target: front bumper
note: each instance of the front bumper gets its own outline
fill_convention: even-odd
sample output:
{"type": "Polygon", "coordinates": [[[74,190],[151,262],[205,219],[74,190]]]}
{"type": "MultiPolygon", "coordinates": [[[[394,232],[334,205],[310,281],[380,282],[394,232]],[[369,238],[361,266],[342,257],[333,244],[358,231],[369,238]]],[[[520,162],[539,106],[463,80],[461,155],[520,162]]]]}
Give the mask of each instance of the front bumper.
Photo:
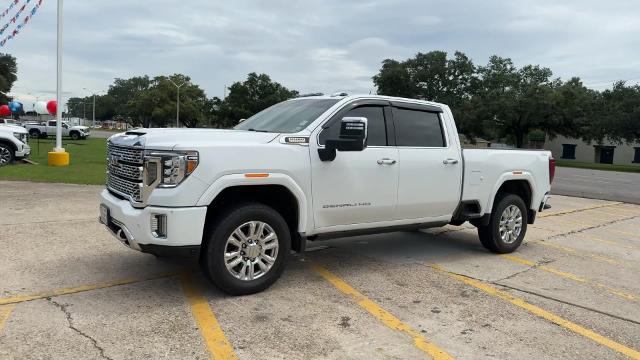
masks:
{"type": "Polygon", "coordinates": [[[23,158],[27,158],[30,154],[31,153],[31,149],[28,144],[24,144],[20,146],[19,146],[17,151],[15,153],[15,157],[19,159],[23,158]]]}
{"type": "Polygon", "coordinates": [[[119,241],[131,248],[139,251],[156,253],[151,249],[175,247],[177,253],[181,249],[197,247],[201,245],[207,209],[206,207],[184,207],[176,208],[149,206],[141,209],[135,208],[127,200],[123,200],[113,195],[107,190],[103,190],[101,194],[101,204],[110,210],[106,224],[101,215],[100,220],[119,241]],[[167,225],[167,233],[165,238],[155,237],[151,229],[151,215],[166,215],[167,225]]]}

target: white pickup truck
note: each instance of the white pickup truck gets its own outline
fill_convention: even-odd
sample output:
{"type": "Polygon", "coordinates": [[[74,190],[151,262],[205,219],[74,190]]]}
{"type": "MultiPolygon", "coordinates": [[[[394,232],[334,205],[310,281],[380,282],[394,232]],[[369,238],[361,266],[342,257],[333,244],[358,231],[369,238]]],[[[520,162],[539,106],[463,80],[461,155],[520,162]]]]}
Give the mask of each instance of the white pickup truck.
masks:
{"type": "Polygon", "coordinates": [[[10,125],[0,124],[0,167],[10,164],[15,160],[25,158],[30,155],[31,150],[28,144],[28,139],[27,131],[22,127],[14,125],[10,125]]]}
{"type": "MultiPolygon", "coordinates": [[[[48,136],[55,136],[57,121],[55,120],[51,120],[42,124],[26,124],[25,127],[29,133],[30,136],[35,138],[40,137],[46,138],[48,136]]],[[[72,140],[86,139],[90,134],[90,128],[86,126],[70,125],[67,121],[62,121],[62,136],[69,136],[72,140]]]]}
{"type": "Polygon", "coordinates": [[[318,96],[293,99],[275,105],[242,122],[232,130],[182,129],[140,129],[112,136],[108,141],[108,187],[101,193],[100,220],[124,244],[134,249],[159,256],[197,255],[205,276],[225,292],[236,295],[249,294],[265,289],[279,278],[291,250],[303,252],[307,240],[462,224],[467,220],[477,227],[481,243],[493,253],[513,252],[522,242],[529,224],[533,223],[537,213],[545,209],[556,164],[549,151],[505,150],[462,150],[451,111],[447,105],[409,99],[367,95],[363,96],[318,96]]]}

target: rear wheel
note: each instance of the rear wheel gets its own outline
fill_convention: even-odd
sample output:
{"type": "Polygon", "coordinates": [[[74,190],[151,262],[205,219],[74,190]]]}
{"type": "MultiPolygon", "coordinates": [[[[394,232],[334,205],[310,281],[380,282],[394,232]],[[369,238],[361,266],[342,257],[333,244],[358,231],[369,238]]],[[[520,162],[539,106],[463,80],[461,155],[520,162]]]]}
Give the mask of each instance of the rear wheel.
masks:
{"type": "Polygon", "coordinates": [[[230,209],[221,214],[208,228],[208,239],[201,259],[202,269],[207,278],[223,291],[232,295],[246,295],[262,291],[274,283],[280,276],[284,269],[285,263],[291,247],[291,237],[287,223],[279,213],[272,208],[258,203],[247,203],[230,209]]]}
{"type": "Polygon", "coordinates": [[[488,226],[478,226],[478,235],[483,246],[490,251],[496,253],[510,253],[514,251],[521,245],[527,230],[527,209],[523,200],[517,195],[506,193],[499,195],[493,208],[488,226]]]}
{"type": "Polygon", "coordinates": [[[3,143],[0,143],[0,167],[3,166],[7,165],[13,162],[14,158],[14,154],[13,149],[9,146],[3,143]]]}
{"type": "Polygon", "coordinates": [[[33,129],[29,131],[29,134],[31,138],[36,138],[40,137],[40,131],[36,129],[33,129]]]}

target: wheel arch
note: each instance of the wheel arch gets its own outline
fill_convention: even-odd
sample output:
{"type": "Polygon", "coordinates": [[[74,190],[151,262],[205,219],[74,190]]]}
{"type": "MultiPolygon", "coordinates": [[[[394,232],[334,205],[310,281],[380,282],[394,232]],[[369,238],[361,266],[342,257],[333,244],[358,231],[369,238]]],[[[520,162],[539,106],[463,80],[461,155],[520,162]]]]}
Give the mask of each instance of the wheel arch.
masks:
{"type": "Polygon", "coordinates": [[[6,145],[7,146],[11,149],[12,149],[14,153],[13,155],[15,156],[15,152],[18,150],[16,144],[15,144],[11,141],[4,139],[0,139],[0,144],[6,145]]]}
{"type": "Polygon", "coordinates": [[[289,226],[291,233],[293,250],[300,251],[304,250],[304,243],[301,239],[300,233],[305,233],[307,225],[307,213],[308,209],[306,199],[302,190],[290,177],[284,174],[270,174],[262,178],[249,178],[241,174],[225,175],[213,183],[198,201],[198,206],[207,206],[207,223],[211,219],[229,204],[236,204],[240,202],[257,202],[272,207],[282,215],[289,226]]]}
{"type": "Polygon", "coordinates": [[[487,209],[484,214],[489,214],[491,213],[500,194],[505,193],[513,194],[519,196],[523,200],[528,211],[528,217],[527,222],[531,224],[535,218],[535,210],[532,209],[535,190],[532,179],[530,179],[525,176],[521,176],[519,177],[507,177],[501,181],[499,186],[495,189],[491,198],[487,205],[487,209]]]}

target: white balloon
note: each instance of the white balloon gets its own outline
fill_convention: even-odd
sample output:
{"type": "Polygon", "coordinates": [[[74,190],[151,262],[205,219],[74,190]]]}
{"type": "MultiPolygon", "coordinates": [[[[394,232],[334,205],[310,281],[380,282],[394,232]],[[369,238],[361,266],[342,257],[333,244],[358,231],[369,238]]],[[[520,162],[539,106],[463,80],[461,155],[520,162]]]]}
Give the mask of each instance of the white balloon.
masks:
{"type": "Polygon", "coordinates": [[[47,102],[41,101],[35,103],[35,109],[36,113],[41,114],[48,114],[47,106],[47,102]]]}

